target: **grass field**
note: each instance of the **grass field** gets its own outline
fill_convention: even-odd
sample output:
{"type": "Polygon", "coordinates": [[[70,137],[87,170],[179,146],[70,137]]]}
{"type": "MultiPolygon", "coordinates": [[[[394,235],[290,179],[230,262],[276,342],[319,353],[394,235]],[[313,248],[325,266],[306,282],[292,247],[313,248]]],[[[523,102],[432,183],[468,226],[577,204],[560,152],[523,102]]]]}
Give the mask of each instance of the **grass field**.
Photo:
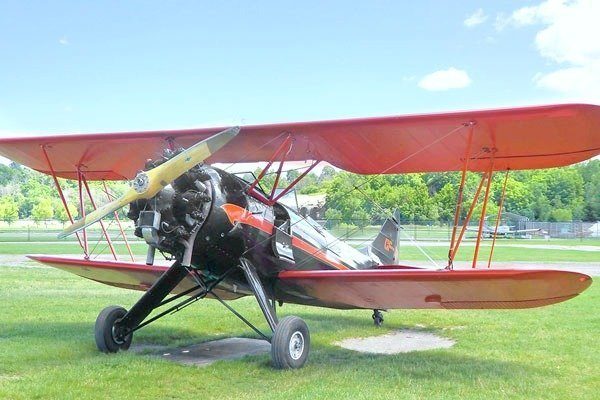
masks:
{"type": "MultiPolygon", "coordinates": [[[[576,240],[552,240],[548,242],[512,239],[512,240],[503,239],[497,242],[494,252],[494,259],[505,261],[552,262],[600,262],[600,251],[587,251],[577,250],[575,246],[581,246],[580,242],[576,240]],[[573,246],[573,249],[565,249],[561,250],[544,248],[547,244],[566,246],[573,246]],[[514,247],[521,245],[539,245],[539,248],[514,247]]],[[[81,254],[81,249],[77,243],[72,241],[51,243],[39,242],[0,242],[0,254],[81,254]]],[[[399,252],[401,261],[426,261],[427,257],[414,245],[402,242],[399,252]]],[[[443,263],[447,258],[448,248],[443,246],[421,245],[422,249],[435,260],[443,263]]],[[[472,259],[474,248],[472,243],[465,243],[460,249],[455,260],[464,261],[472,259]]],[[[482,244],[478,260],[487,261],[491,247],[490,240],[486,240],[482,244]]],[[[141,256],[146,254],[147,246],[140,241],[131,244],[134,254],[141,256]]],[[[109,250],[105,243],[101,243],[96,248],[93,254],[110,254],[109,250]]],[[[123,244],[115,244],[116,251],[126,259],[127,250],[123,244]]],[[[583,243],[587,246],[600,246],[600,242],[591,240],[583,243]]],[[[93,242],[89,249],[95,248],[93,242]]]]}
{"type": "MultiPolygon", "coordinates": [[[[0,258],[0,301],[3,307],[0,316],[0,399],[59,398],[234,398],[238,399],[337,398],[411,398],[454,399],[505,398],[594,399],[600,391],[600,339],[596,336],[600,325],[600,289],[596,283],[581,296],[570,301],[546,308],[515,311],[429,311],[401,310],[388,313],[383,329],[373,327],[369,311],[339,311],[288,305],[280,309],[280,315],[297,315],[305,319],[311,329],[312,350],[307,367],[297,371],[275,371],[269,366],[269,355],[248,357],[237,361],[222,361],[204,368],[182,366],[168,361],[130,352],[107,356],[96,351],[93,336],[93,325],[98,312],[107,305],[118,304],[129,308],[139,297],[139,293],[103,286],[60,271],[42,267],[27,261],[24,268],[2,263],[0,258]],[[343,338],[375,335],[399,328],[422,329],[453,339],[458,343],[453,348],[387,356],[359,354],[336,346],[334,342],[343,338]]],[[[188,345],[219,338],[239,336],[254,337],[251,331],[215,301],[198,302],[177,315],[167,317],[136,333],[134,344],[188,345]]],[[[504,261],[600,263],[600,251],[582,251],[579,246],[600,246],[599,239],[580,240],[576,239],[532,240],[504,239],[497,241],[495,260],[504,261]],[[548,249],[547,245],[562,246],[566,249],[548,249]]],[[[55,254],[80,254],[80,248],[75,241],[29,242],[15,240],[8,231],[0,239],[0,255],[16,255],[36,253],[55,254]]],[[[253,299],[242,299],[233,303],[244,315],[267,331],[253,299]]],[[[423,261],[427,258],[414,246],[403,242],[399,249],[402,261],[423,261]]],[[[425,243],[424,250],[441,263],[446,257],[448,248],[425,243]]],[[[473,244],[466,242],[456,260],[471,260],[473,244]]],[[[487,261],[491,240],[482,243],[480,260],[487,261]]],[[[145,255],[146,245],[138,242],[132,245],[135,255],[145,255]]],[[[97,249],[106,255],[109,250],[101,243],[97,249]]],[[[117,252],[125,254],[124,245],[116,244],[117,252]]]]}
{"type": "MultiPolygon", "coordinates": [[[[600,290],[596,283],[581,296],[570,301],[546,308],[516,311],[394,311],[387,314],[383,329],[373,327],[369,311],[338,311],[286,305],[281,310],[282,315],[300,315],[311,328],[312,350],[307,367],[296,371],[277,371],[270,368],[268,355],[249,357],[235,361],[222,361],[203,368],[182,366],[171,362],[129,352],[112,355],[99,354],[93,342],[93,324],[99,310],[109,304],[131,305],[139,297],[138,293],[103,286],[54,269],[0,266],[0,298],[3,308],[0,318],[0,398],[12,399],[47,398],[234,398],[238,399],[341,398],[418,398],[447,399],[514,398],[588,399],[597,398],[600,388],[598,365],[600,346],[597,335],[600,324],[600,290]],[[364,355],[337,347],[334,342],[342,338],[373,335],[399,328],[423,329],[457,340],[453,348],[387,356],[364,355]]],[[[134,343],[182,345],[231,336],[252,336],[244,325],[216,302],[206,301],[163,319],[135,334],[134,343]]],[[[252,299],[242,299],[234,303],[241,312],[264,328],[261,316],[252,299]]]]}

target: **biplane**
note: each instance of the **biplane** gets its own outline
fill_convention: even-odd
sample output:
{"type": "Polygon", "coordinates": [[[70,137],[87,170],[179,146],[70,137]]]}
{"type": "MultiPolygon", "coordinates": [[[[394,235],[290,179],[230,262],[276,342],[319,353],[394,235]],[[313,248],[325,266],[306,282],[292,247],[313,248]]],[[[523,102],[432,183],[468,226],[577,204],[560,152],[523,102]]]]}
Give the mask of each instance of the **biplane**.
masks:
{"type": "MultiPolygon", "coordinates": [[[[495,241],[485,268],[476,268],[492,178],[497,171],[506,175],[513,170],[558,167],[586,160],[600,154],[600,106],[569,104],[465,112],[262,125],[224,128],[12,138],[0,140],[0,155],[51,176],[72,223],[60,236],[76,235],[84,253],[81,258],[35,255],[31,259],[107,285],[146,292],[128,309],[113,305],[101,311],[95,323],[95,341],[100,351],[112,353],[129,348],[135,331],[204,297],[218,300],[271,344],[271,359],[275,368],[299,368],[305,364],[311,344],[307,324],[297,316],[277,317],[277,306],[286,303],[335,308],[372,310],[376,325],[382,323],[381,309],[518,309],[544,306],[572,299],[591,285],[589,275],[561,270],[490,269],[495,241]],[[446,171],[461,172],[447,264],[444,268],[420,268],[399,263],[398,250],[399,217],[392,213],[367,251],[361,252],[335,238],[318,224],[281,203],[280,198],[321,161],[358,174],[369,175],[446,171]],[[127,216],[135,222],[135,234],[149,246],[145,262],[119,260],[113,249],[114,261],[91,258],[85,229],[98,221],[108,244],[112,242],[102,220],[111,215],[119,222],[117,211],[128,204],[127,216]],[[453,263],[477,204],[482,203],[471,268],[455,269],[453,263]],[[97,208],[88,181],[129,180],[130,185],[123,195],[97,208]],[[265,334],[234,309],[230,301],[245,296],[254,296],[271,332],[265,334]],[[253,181],[245,180],[214,163],[267,163],[253,181]],[[78,181],[80,219],[71,214],[58,178],[78,181]],[[284,189],[276,191],[285,162],[309,161],[307,169],[284,189]],[[462,210],[466,173],[472,171],[481,176],[468,210],[462,210]],[[276,174],[273,188],[261,187],[267,172],[276,174]],[[173,263],[161,266],[154,258],[157,250],[173,263]],[[96,210],[85,215],[86,201],[96,210]]],[[[361,185],[355,185],[349,196],[362,195],[361,185]]],[[[503,208],[506,178],[498,210],[503,208]]]]}

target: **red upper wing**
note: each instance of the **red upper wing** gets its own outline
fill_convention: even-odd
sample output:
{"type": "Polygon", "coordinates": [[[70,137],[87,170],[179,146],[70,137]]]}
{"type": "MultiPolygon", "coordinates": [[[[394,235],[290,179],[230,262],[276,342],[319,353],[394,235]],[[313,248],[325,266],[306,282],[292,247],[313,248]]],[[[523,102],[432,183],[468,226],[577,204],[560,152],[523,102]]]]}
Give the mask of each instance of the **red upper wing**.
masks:
{"type": "MultiPolygon", "coordinates": [[[[358,119],[245,126],[236,138],[212,157],[208,162],[253,162],[269,160],[286,135],[293,136],[294,144],[287,160],[323,160],[345,170],[363,174],[447,171],[460,169],[465,150],[469,128],[462,125],[475,121],[470,170],[477,171],[488,170],[493,153],[495,170],[547,168],[566,165],[585,160],[600,154],[600,106],[569,104],[494,110],[358,119]]],[[[0,139],[0,155],[45,173],[50,173],[42,148],[44,146],[58,176],[75,179],[78,165],[89,179],[129,179],[143,167],[145,160],[159,155],[169,139],[173,139],[177,146],[187,147],[223,129],[218,128],[184,130],[33,137],[0,139]]]]}

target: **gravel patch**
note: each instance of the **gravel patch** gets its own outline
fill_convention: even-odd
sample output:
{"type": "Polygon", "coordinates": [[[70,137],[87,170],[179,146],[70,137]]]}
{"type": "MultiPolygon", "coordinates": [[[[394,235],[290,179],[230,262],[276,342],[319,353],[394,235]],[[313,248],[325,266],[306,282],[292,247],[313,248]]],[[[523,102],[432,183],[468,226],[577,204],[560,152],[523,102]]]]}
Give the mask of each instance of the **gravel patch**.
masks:
{"type": "Polygon", "coordinates": [[[363,338],[351,338],[335,343],[337,345],[344,348],[362,353],[381,354],[394,354],[452,347],[455,343],[453,340],[436,335],[432,333],[414,330],[401,330],[378,336],[363,338]]]}

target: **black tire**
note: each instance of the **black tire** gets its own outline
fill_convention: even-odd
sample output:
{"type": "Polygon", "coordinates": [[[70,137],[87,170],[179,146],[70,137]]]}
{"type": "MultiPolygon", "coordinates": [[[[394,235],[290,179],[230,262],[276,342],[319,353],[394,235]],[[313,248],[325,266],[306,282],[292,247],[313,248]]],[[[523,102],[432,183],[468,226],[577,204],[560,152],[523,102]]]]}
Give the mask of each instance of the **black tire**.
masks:
{"type": "Polygon", "coordinates": [[[124,308],[117,306],[109,306],[102,310],[98,316],[95,325],[95,338],[96,344],[99,350],[105,353],[115,353],[121,350],[126,350],[130,347],[132,340],[132,334],[127,335],[122,341],[116,340],[113,331],[113,329],[115,322],[122,318],[128,312],[124,308]]]}
{"type": "Polygon", "coordinates": [[[380,327],[383,325],[384,319],[382,312],[379,310],[374,310],[374,312],[372,316],[374,323],[375,326],[379,328],[380,327]]]}
{"type": "Polygon", "coordinates": [[[287,316],[280,321],[275,329],[271,342],[271,355],[273,366],[277,369],[295,369],[300,368],[307,362],[310,345],[310,337],[308,327],[304,321],[300,318],[295,316],[287,316]]]}

